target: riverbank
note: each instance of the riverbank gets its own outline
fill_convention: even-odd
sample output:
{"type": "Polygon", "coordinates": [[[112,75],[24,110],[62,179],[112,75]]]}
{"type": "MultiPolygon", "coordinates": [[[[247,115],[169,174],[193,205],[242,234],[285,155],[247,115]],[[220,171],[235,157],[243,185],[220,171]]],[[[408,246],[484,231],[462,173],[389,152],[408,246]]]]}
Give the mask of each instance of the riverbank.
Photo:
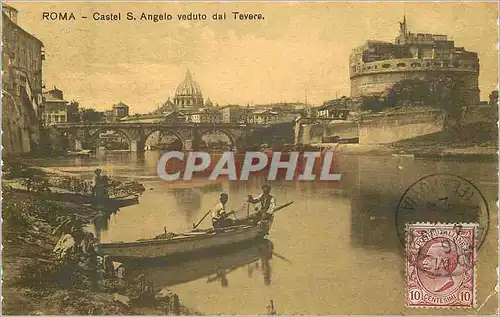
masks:
{"type": "Polygon", "coordinates": [[[417,148],[403,147],[383,144],[379,145],[342,144],[317,144],[321,147],[333,150],[338,154],[349,155],[378,156],[405,156],[419,158],[468,159],[466,158],[473,158],[491,160],[496,160],[497,156],[498,148],[491,146],[476,146],[459,148],[437,147],[431,145],[421,146],[417,148]]]}
{"type": "Polygon", "coordinates": [[[99,212],[93,208],[70,202],[50,201],[47,194],[13,188],[3,185],[3,231],[3,304],[2,313],[6,315],[83,315],[96,314],[101,315],[198,314],[180,304],[177,295],[169,292],[158,293],[150,289],[144,289],[144,285],[132,277],[121,279],[117,277],[105,277],[98,280],[96,285],[89,282],[89,273],[77,265],[72,266],[70,271],[64,271],[60,261],[52,252],[59,236],[52,233],[63,220],[75,215],[85,224],[90,222],[99,212]]]}
{"type": "Polygon", "coordinates": [[[470,124],[457,128],[439,132],[386,144],[325,144],[315,144],[317,146],[334,150],[338,153],[349,155],[380,155],[407,156],[427,158],[464,159],[476,159],[497,160],[498,144],[498,130],[496,124],[470,124]]]}

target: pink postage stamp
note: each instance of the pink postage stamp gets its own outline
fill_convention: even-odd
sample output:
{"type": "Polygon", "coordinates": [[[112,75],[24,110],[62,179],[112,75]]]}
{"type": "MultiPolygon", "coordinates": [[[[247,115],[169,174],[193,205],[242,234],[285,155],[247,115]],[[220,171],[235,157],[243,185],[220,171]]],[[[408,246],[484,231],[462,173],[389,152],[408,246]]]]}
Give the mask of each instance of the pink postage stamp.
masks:
{"type": "Polygon", "coordinates": [[[407,225],[406,246],[406,286],[405,301],[407,307],[434,307],[465,308],[474,307],[476,303],[475,285],[476,281],[475,271],[476,255],[476,224],[427,224],[419,223],[407,225]]]}

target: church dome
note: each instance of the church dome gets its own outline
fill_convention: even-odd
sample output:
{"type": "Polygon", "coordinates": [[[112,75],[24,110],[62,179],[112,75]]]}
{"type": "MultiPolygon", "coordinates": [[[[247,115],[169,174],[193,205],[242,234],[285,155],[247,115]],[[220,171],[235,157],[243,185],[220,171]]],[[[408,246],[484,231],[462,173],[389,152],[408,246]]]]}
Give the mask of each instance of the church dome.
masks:
{"type": "Polygon", "coordinates": [[[178,85],[176,92],[176,96],[191,96],[202,97],[202,93],[199,85],[192,78],[190,71],[188,70],[186,74],[186,76],[182,83],[178,85]]]}
{"type": "Polygon", "coordinates": [[[203,107],[203,99],[201,90],[199,86],[192,78],[190,71],[188,70],[185,78],[182,83],[178,87],[174,99],[174,104],[176,108],[181,109],[188,109],[195,110],[199,108],[203,107]]]}

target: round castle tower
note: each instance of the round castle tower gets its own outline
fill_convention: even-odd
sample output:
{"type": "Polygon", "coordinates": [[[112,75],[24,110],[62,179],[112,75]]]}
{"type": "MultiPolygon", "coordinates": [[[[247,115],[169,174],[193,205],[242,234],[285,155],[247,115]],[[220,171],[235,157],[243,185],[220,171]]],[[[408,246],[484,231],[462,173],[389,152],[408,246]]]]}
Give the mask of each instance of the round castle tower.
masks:
{"type": "Polygon", "coordinates": [[[479,61],[477,53],[467,51],[462,47],[455,47],[454,41],[449,41],[446,35],[425,34],[419,33],[415,34],[408,31],[406,17],[400,24],[399,34],[394,43],[378,41],[368,41],[363,45],[354,49],[350,56],[350,64],[351,96],[355,98],[384,92],[398,82],[405,79],[431,80],[443,75],[451,75],[463,83],[463,99],[466,104],[474,104],[479,102],[478,78],[479,74],[479,61]]]}

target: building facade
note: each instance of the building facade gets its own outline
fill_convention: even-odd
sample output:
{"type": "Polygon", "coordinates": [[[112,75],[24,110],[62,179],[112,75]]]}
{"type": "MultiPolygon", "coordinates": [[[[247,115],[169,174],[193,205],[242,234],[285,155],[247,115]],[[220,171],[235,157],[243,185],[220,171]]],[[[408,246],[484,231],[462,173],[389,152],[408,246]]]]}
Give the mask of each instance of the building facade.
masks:
{"type": "Polygon", "coordinates": [[[277,123],[278,113],[270,110],[254,110],[256,111],[252,111],[249,123],[260,124],[273,124],[277,123]]]}
{"type": "Polygon", "coordinates": [[[221,122],[228,123],[244,123],[246,119],[246,114],[250,111],[245,107],[241,107],[237,105],[226,105],[228,106],[220,107],[221,121],[221,122]]]}
{"type": "Polygon", "coordinates": [[[416,34],[409,32],[405,16],[403,23],[401,21],[399,34],[394,43],[375,41],[367,41],[364,45],[354,49],[350,56],[350,63],[351,97],[359,97],[384,93],[396,83],[406,79],[416,79],[432,81],[441,76],[451,76],[462,84],[462,98],[466,104],[479,103],[478,79],[479,75],[479,61],[477,53],[468,51],[461,47],[456,47],[453,41],[448,40],[446,35],[425,34],[421,33],[416,34]]]}
{"type": "Polygon", "coordinates": [[[40,119],[42,111],[42,62],[44,58],[44,47],[41,41],[23,29],[18,24],[18,11],[14,8],[2,3],[2,123],[3,134],[2,138],[4,155],[17,155],[33,151],[40,143],[40,119]]]}
{"type": "Polygon", "coordinates": [[[55,87],[51,90],[43,93],[43,105],[42,122],[46,125],[52,125],[57,123],[72,122],[77,121],[78,111],[79,106],[78,103],[65,101],[64,98],[63,91],[55,87]]]}
{"type": "Polygon", "coordinates": [[[113,118],[118,119],[118,120],[122,118],[127,117],[129,114],[129,106],[123,103],[124,102],[120,102],[112,106],[113,118]]]}

